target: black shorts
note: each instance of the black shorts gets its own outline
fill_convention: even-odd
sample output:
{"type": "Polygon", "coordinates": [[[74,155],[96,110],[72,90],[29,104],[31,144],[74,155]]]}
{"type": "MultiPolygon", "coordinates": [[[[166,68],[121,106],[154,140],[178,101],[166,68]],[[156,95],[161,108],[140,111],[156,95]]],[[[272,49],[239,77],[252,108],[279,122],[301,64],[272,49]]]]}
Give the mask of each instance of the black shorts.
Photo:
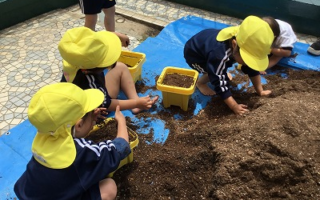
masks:
{"type": "Polygon", "coordinates": [[[102,9],[110,8],[114,6],[116,4],[115,0],[79,0],[79,5],[81,10],[83,14],[96,14],[100,13],[102,9]]]}

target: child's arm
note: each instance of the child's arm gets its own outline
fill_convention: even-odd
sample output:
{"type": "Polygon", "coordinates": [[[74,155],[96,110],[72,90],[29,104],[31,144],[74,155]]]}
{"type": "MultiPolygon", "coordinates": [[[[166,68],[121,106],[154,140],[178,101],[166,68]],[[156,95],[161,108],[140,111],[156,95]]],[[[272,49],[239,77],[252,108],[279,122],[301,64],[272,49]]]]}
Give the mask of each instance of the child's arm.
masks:
{"type": "Polygon", "coordinates": [[[224,101],[228,106],[235,114],[239,114],[240,115],[245,114],[243,113],[250,111],[247,108],[247,106],[243,104],[238,104],[232,96],[227,97],[224,101]]]}
{"type": "Polygon", "coordinates": [[[130,44],[130,40],[128,36],[121,33],[115,32],[114,32],[120,39],[123,47],[128,47],[130,44]]]}
{"type": "Polygon", "coordinates": [[[116,107],[115,118],[118,123],[117,136],[118,137],[120,137],[124,139],[128,142],[129,142],[129,138],[126,124],[126,120],[124,116],[120,110],[120,106],[119,105],[116,107]]]}
{"type": "Polygon", "coordinates": [[[272,54],[276,56],[283,57],[289,57],[291,54],[292,50],[281,48],[273,48],[271,51],[272,54]]]}
{"type": "Polygon", "coordinates": [[[262,86],[261,79],[260,75],[256,75],[256,76],[249,77],[255,89],[255,90],[259,96],[267,96],[271,94],[273,92],[270,90],[264,90],[262,86]]]}
{"type": "Polygon", "coordinates": [[[120,161],[126,157],[131,153],[127,128],[126,124],[126,120],[124,116],[121,112],[119,106],[116,106],[115,118],[118,123],[118,129],[117,136],[113,141],[109,140],[100,142],[96,144],[92,143],[92,141],[88,141],[84,139],[75,138],[75,143],[77,147],[77,160],[78,160],[75,164],[84,188],[87,188],[93,184],[97,183],[106,177],[110,173],[116,169],[119,165],[120,161]]]}

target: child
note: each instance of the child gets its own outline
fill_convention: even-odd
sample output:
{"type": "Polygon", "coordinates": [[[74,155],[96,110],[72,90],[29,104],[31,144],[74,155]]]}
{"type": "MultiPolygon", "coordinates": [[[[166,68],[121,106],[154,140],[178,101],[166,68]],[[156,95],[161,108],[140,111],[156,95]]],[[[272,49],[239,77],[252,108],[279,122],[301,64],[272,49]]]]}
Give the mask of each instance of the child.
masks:
{"type": "MultiPolygon", "coordinates": [[[[263,17],[262,19],[267,22],[270,26],[275,36],[274,42],[273,42],[271,50],[269,57],[269,64],[267,69],[268,69],[276,65],[282,58],[291,56],[294,45],[294,44],[297,40],[296,36],[290,24],[287,23],[278,19],[275,19],[271,17],[263,17]]],[[[266,74],[265,70],[260,72],[262,74],[266,74]]]]}
{"type": "Polygon", "coordinates": [[[56,83],[42,87],[33,97],[30,102],[28,110],[28,118],[38,131],[33,141],[32,148],[33,155],[27,166],[26,170],[15,184],[14,190],[19,200],[47,199],[45,200],[80,199],[86,200],[93,199],[115,199],[117,192],[117,187],[113,179],[107,178],[107,175],[117,169],[121,160],[129,155],[131,151],[129,144],[129,138],[126,125],[126,121],[118,106],[116,110],[115,117],[118,123],[118,130],[117,137],[113,140],[103,141],[96,145],[91,141],[84,138],[92,128],[100,112],[106,109],[95,109],[100,105],[104,98],[103,93],[96,89],[83,90],[71,83],[56,83]]]}
{"type": "Polygon", "coordinates": [[[105,95],[105,99],[102,106],[108,109],[108,111],[115,111],[118,104],[122,110],[131,109],[134,114],[150,109],[155,102],[158,100],[158,96],[152,99],[148,96],[143,97],[139,97],[135,88],[135,84],[128,68],[124,63],[117,62],[121,53],[121,46],[119,38],[114,34],[112,32],[104,31],[95,32],[88,28],[84,27],[79,27],[68,30],[64,35],[59,43],[58,47],[63,60],[63,74],[62,82],[71,82],[77,85],[83,89],[94,88],[100,89],[105,95]],[[117,97],[121,89],[129,99],[125,100],[118,100],[117,97]],[[105,76],[103,70],[109,68],[110,69],[105,76]]]}
{"type": "Polygon", "coordinates": [[[263,90],[260,78],[259,71],[266,69],[268,65],[268,55],[274,36],[271,29],[267,23],[261,19],[255,16],[250,16],[243,20],[240,26],[236,26],[225,28],[220,31],[215,29],[207,29],[200,32],[187,41],[184,50],[184,56],[189,66],[203,74],[204,75],[197,80],[197,87],[203,95],[211,95],[218,94],[235,114],[243,114],[248,111],[246,106],[242,104],[238,104],[231,95],[229,84],[230,79],[227,75],[227,68],[231,67],[234,62],[238,62],[240,65],[246,63],[249,67],[245,67],[244,71],[248,74],[252,82],[257,93],[262,96],[270,94],[272,92],[268,90],[263,90]],[[209,81],[215,87],[213,91],[207,84],[209,81]]]}
{"type": "Polygon", "coordinates": [[[104,20],[105,29],[108,31],[113,32],[120,38],[122,45],[122,46],[127,47],[130,43],[129,37],[125,35],[117,32],[115,32],[115,4],[116,4],[115,0],[93,0],[95,1],[89,0],[79,0],[79,5],[81,10],[84,15],[85,13],[85,27],[87,27],[94,31],[95,31],[95,27],[97,22],[98,15],[101,11],[102,10],[103,11],[105,15],[104,20]]]}

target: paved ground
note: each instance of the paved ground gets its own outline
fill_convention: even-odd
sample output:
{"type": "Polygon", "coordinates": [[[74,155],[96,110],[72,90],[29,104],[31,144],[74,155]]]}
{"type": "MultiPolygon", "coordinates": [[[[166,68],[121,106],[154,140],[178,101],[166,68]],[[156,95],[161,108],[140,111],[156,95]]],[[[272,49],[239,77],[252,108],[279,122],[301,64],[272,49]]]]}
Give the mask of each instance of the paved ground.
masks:
{"type": "MultiPolygon", "coordinates": [[[[0,105],[0,134],[8,134],[10,129],[27,119],[27,110],[28,104],[33,94],[41,87],[59,81],[61,76],[61,59],[57,47],[59,40],[66,30],[75,27],[83,26],[83,18],[77,5],[65,9],[57,10],[42,15],[11,27],[0,31],[0,82],[1,86],[0,105]]],[[[241,20],[227,16],[160,0],[117,0],[117,13],[127,17],[141,24],[147,24],[151,27],[156,27],[160,28],[175,20],[188,15],[193,15],[216,21],[233,25],[239,24],[241,20]]],[[[140,44],[140,42],[149,35],[137,35],[135,29],[123,29],[131,40],[130,51],[140,44]]],[[[299,41],[310,44],[316,40],[316,37],[303,34],[297,34],[299,41]]],[[[118,17],[118,23],[121,23],[121,17],[118,17]]],[[[145,33],[153,34],[156,32],[150,32],[146,31],[145,33]]],[[[117,27],[121,30],[121,24],[117,27]]],[[[97,29],[104,29],[101,26],[97,29]]],[[[149,30],[145,26],[145,30],[149,30]]]]}

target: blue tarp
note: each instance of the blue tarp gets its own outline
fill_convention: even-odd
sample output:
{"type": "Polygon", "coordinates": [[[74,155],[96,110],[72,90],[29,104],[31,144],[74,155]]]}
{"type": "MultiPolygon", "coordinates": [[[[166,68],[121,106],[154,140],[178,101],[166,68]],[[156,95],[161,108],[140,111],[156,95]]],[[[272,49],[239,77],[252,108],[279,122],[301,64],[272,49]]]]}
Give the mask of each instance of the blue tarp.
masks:
{"type": "MultiPolygon", "coordinates": [[[[146,54],[146,61],[143,66],[142,78],[145,85],[151,87],[156,85],[156,76],[159,76],[165,67],[170,66],[185,68],[189,68],[183,57],[183,48],[186,41],[192,36],[203,29],[210,28],[222,29],[229,25],[219,23],[194,16],[187,16],[169,24],[163,29],[157,37],[153,38],[148,38],[133,51],[138,52],[142,52],[146,54]]],[[[13,190],[13,186],[18,177],[22,174],[25,169],[27,163],[31,156],[31,144],[36,132],[35,128],[26,120],[9,131],[10,135],[3,135],[0,139],[0,150],[1,154],[0,159],[0,199],[10,199],[15,197],[13,190]]],[[[299,53],[295,59],[291,58],[281,60],[280,65],[303,70],[313,70],[320,71],[320,59],[307,53],[308,44],[297,42],[294,48],[294,53],[299,53]]],[[[147,134],[153,128],[154,138],[153,142],[164,143],[168,136],[169,132],[165,127],[165,122],[160,119],[149,118],[143,119],[138,119],[129,111],[124,111],[124,115],[131,117],[133,122],[141,128],[136,131],[140,134],[147,134]]],[[[203,96],[197,89],[191,98],[195,104],[194,116],[211,101],[211,97],[203,96]]],[[[162,96],[160,91],[155,91],[151,89],[138,96],[150,95],[152,96],[159,95],[160,99],[158,105],[155,109],[150,110],[151,114],[161,111],[170,112],[170,108],[166,109],[161,105],[162,96]]],[[[178,118],[181,117],[177,115],[174,117],[178,118]]]]}

